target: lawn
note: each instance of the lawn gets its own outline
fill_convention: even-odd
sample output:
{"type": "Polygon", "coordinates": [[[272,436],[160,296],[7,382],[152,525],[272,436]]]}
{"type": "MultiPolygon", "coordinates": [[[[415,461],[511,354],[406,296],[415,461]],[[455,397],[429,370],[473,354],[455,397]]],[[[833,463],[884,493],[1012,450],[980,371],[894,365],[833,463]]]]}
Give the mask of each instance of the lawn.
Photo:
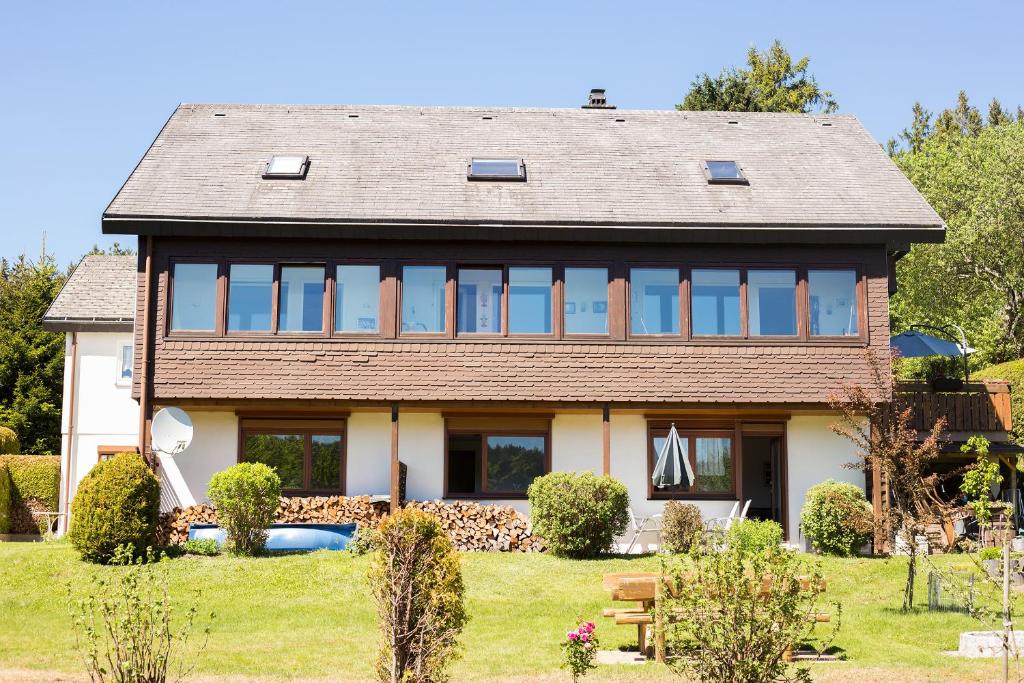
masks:
{"type": "MultiPolygon", "coordinates": [[[[299,677],[349,681],[370,679],[376,642],[375,619],[365,577],[369,558],[326,552],[255,559],[181,557],[167,564],[174,599],[186,602],[200,589],[202,608],[216,612],[208,647],[198,663],[204,675],[234,674],[267,679],[299,677]]],[[[464,658],[453,668],[453,681],[566,681],[566,675],[559,671],[559,639],[578,614],[597,621],[603,649],[635,644],[635,630],[599,618],[600,608],[610,605],[600,586],[603,572],[656,569],[660,560],[650,557],[573,562],[539,554],[464,554],[462,558],[471,620],[464,634],[464,658]]],[[[899,559],[827,559],[823,564],[829,582],[828,599],[842,602],[842,627],[836,643],[848,661],[815,665],[815,679],[863,683],[870,680],[978,681],[995,679],[996,664],[965,661],[942,654],[957,647],[958,633],[978,626],[967,616],[921,610],[907,616],[897,611],[905,562],[899,559]]],[[[68,583],[84,590],[88,574],[116,570],[84,564],[65,543],[27,544],[0,543],[0,679],[14,670],[80,671],[65,604],[68,583]]],[[[643,666],[606,666],[594,673],[597,680],[637,681],[672,677],[664,667],[651,664],[643,666]]],[[[966,563],[964,558],[939,558],[942,563],[966,563]]],[[[927,599],[923,575],[919,589],[920,601],[927,599]]]]}

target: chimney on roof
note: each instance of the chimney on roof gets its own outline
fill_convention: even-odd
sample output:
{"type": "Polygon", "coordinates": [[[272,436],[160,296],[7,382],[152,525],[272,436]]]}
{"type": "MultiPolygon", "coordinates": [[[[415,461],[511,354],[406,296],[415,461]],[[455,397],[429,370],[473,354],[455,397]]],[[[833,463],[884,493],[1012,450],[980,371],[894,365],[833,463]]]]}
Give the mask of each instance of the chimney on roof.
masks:
{"type": "Polygon", "coordinates": [[[604,89],[599,89],[595,88],[590,90],[588,102],[580,107],[584,109],[614,109],[617,108],[613,105],[608,104],[604,89]]]}

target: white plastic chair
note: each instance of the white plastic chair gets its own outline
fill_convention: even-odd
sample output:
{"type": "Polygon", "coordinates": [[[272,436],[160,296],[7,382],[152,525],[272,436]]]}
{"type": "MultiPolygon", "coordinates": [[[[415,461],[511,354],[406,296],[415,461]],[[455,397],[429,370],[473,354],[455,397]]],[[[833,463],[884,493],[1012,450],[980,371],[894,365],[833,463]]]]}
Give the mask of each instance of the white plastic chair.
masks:
{"type": "Polygon", "coordinates": [[[631,508],[629,508],[630,522],[630,529],[626,532],[633,534],[624,554],[630,554],[642,534],[646,532],[655,532],[659,534],[659,543],[660,541],[661,522],[663,515],[659,513],[648,516],[644,516],[638,517],[631,508]]]}
{"type": "MultiPolygon", "coordinates": [[[[736,501],[732,507],[727,517],[713,518],[706,520],[704,527],[706,532],[724,531],[728,529],[737,513],[739,508],[740,502],[736,501]]],[[[746,509],[744,509],[744,514],[746,513],[746,509]]]]}

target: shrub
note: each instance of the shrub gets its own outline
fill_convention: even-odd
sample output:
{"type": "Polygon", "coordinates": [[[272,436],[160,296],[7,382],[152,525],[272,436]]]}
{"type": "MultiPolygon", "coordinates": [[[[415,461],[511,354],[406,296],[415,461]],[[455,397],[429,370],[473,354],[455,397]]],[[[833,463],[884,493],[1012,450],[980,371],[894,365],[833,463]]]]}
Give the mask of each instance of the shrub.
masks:
{"type": "Polygon", "coordinates": [[[594,557],[611,549],[616,538],[623,534],[629,522],[629,504],[628,491],[622,483],[607,475],[599,477],[588,471],[583,473],[567,472],[554,472],[535,479],[527,491],[531,507],[531,520],[536,534],[542,537],[550,551],[557,556],[581,559],[594,557]]]}
{"type": "Polygon", "coordinates": [[[464,589],[458,553],[437,519],[428,513],[413,509],[403,509],[386,518],[381,524],[375,537],[376,553],[369,572],[369,578],[377,609],[381,639],[376,668],[379,680],[388,683],[394,681],[432,683],[441,683],[447,679],[446,667],[458,654],[458,637],[468,619],[464,604],[464,589]]]}
{"type": "Polygon", "coordinates": [[[810,538],[814,546],[819,552],[830,555],[851,556],[871,537],[874,522],[872,510],[860,488],[852,484],[828,480],[808,489],[801,515],[802,532],[810,538]]]}
{"type": "Polygon", "coordinates": [[[376,549],[379,535],[376,530],[368,527],[359,528],[355,537],[347,544],[346,549],[349,553],[359,556],[364,555],[376,549]]]}
{"type": "Polygon", "coordinates": [[[6,463],[0,462],[0,534],[5,534],[10,533],[12,493],[12,484],[6,463]]]}
{"type": "MultiPolygon", "coordinates": [[[[122,562],[127,559],[128,570],[108,576],[93,574],[86,598],[76,598],[69,583],[69,607],[75,634],[76,646],[80,651],[91,681],[126,683],[159,683],[184,680],[190,675],[199,656],[206,646],[206,639],[196,645],[189,642],[197,616],[197,608],[193,605],[182,618],[175,617],[166,579],[151,547],[144,555],[131,562],[131,553],[120,553],[112,560],[122,562]]],[[[208,624],[203,633],[208,637],[208,624]]]]}
{"type": "Polygon", "coordinates": [[[16,454],[21,450],[19,440],[16,433],[8,427],[0,426],[0,454],[16,454]]]}
{"type": "Polygon", "coordinates": [[[1002,558],[1003,552],[1001,548],[995,547],[985,547],[978,552],[979,560],[983,561],[990,560],[998,560],[1002,558]]]}
{"type": "MultiPolygon", "coordinates": [[[[793,670],[783,655],[792,645],[811,641],[816,620],[807,617],[817,612],[823,589],[820,567],[817,562],[807,562],[797,553],[774,546],[752,553],[737,545],[731,545],[722,551],[703,554],[695,547],[689,557],[672,560],[664,570],[667,575],[665,597],[657,603],[666,624],[665,633],[669,667],[690,679],[704,682],[737,681],[756,683],[811,679],[808,670],[793,670]]],[[[832,614],[832,636],[839,627],[840,616],[837,605],[832,614]]],[[[823,651],[828,642],[821,642],[816,649],[823,651]]]]}
{"type": "MultiPolygon", "coordinates": [[[[994,365],[971,373],[971,380],[998,379],[1009,382],[1011,386],[1010,400],[1011,404],[1011,415],[1018,416],[1024,415],[1024,358],[994,365]]],[[[1017,443],[1024,443],[1024,420],[1014,419],[1011,434],[1017,443]]]]}
{"type": "Polygon", "coordinates": [[[208,494],[215,507],[218,522],[227,532],[227,549],[235,554],[252,556],[263,552],[268,534],[267,530],[272,523],[279,505],[281,481],[278,475],[268,466],[262,463],[243,462],[215,474],[210,480],[208,494]]]}
{"type": "Polygon", "coordinates": [[[10,533],[36,533],[39,527],[31,514],[36,511],[57,511],[58,507],[60,480],[60,458],[56,456],[16,455],[0,455],[0,464],[6,465],[10,483],[10,503],[8,509],[8,528],[10,533]]]}
{"type": "Polygon", "coordinates": [[[758,520],[747,519],[737,521],[731,525],[726,533],[726,539],[728,547],[735,548],[740,552],[746,554],[760,553],[772,548],[778,548],[782,541],[784,532],[780,524],[771,520],[758,520]]]}
{"type": "Polygon", "coordinates": [[[88,561],[106,563],[112,559],[118,546],[129,545],[141,549],[152,545],[158,522],[160,501],[159,480],[137,453],[121,453],[108,460],[98,463],[81,481],[72,504],[69,537],[76,550],[88,561]]]}
{"type": "Polygon", "coordinates": [[[220,545],[213,539],[189,539],[183,546],[184,551],[188,554],[204,556],[215,556],[220,554],[220,545]]]}
{"type": "Polygon", "coordinates": [[[595,624],[591,622],[581,622],[579,626],[567,632],[566,639],[561,645],[564,651],[563,656],[563,667],[570,671],[573,683],[577,683],[580,677],[585,676],[589,670],[597,668],[594,662],[599,645],[595,624]]]}
{"type": "Polygon", "coordinates": [[[695,505],[672,500],[666,503],[663,514],[661,537],[666,550],[673,553],[687,553],[703,531],[703,522],[699,508],[695,505]]]}

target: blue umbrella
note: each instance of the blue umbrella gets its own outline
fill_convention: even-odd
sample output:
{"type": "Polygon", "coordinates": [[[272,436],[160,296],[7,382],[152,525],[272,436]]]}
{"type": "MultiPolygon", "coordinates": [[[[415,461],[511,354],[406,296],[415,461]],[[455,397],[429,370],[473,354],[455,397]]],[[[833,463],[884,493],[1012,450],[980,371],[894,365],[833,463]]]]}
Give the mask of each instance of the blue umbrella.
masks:
{"type": "Polygon", "coordinates": [[[959,357],[963,352],[958,344],[948,340],[935,337],[916,330],[909,330],[898,335],[891,337],[890,343],[892,348],[898,350],[901,357],[920,357],[937,355],[959,357]]]}

